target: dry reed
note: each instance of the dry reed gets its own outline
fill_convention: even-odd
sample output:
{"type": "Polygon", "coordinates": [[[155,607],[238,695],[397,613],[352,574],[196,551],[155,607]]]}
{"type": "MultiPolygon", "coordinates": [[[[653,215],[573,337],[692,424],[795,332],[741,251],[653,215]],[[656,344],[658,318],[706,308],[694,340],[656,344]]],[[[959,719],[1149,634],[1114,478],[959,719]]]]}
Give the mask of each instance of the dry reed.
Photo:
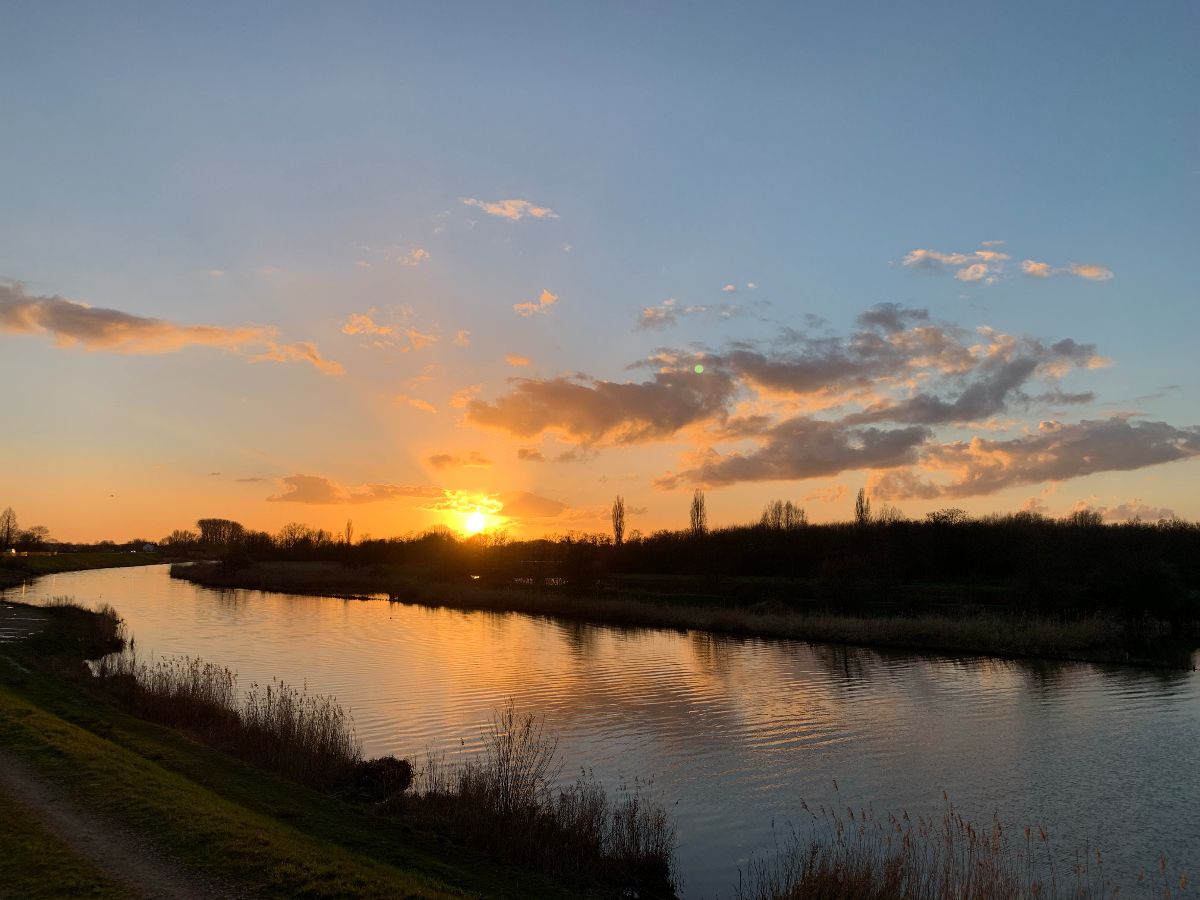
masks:
{"type": "MultiPolygon", "coordinates": [[[[1039,827],[1024,827],[1016,840],[997,818],[982,828],[965,820],[948,802],[940,818],[911,817],[906,813],[881,817],[869,809],[847,809],[845,814],[823,808],[812,816],[810,837],[804,838],[794,829],[772,855],[753,859],[741,870],[735,900],[1022,900],[1051,900],[1068,897],[1077,900],[1116,900],[1122,888],[1105,875],[1102,853],[1082,851],[1071,865],[1054,858],[1046,830],[1039,827]]],[[[1166,859],[1161,857],[1157,876],[1139,875],[1139,887],[1160,898],[1184,897],[1190,881],[1186,874],[1168,876],[1166,859]]]]}
{"type": "Polygon", "coordinates": [[[449,830],[468,844],[512,864],[575,876],[584,875],[652,897],[675,896],[675,829],[669,814],[653,797],[651,785],[637,782],[615,801],[592,775],[584,771],[570,786],[559,788],[561,772],[556,740],[545,734],[542,721],[530,714],[520,714],[511,701],[496,713],[483,734],[483,751],[451,765],[441,756],[430,756],[418,773],[414,795],[403,799],[402,811],[449,830]]]}
{"type": "Polygon", "coordinates": [[[332,698],[311,694],[277,681],[263,688],[253,684],[244,697],[239,694],[236,675],[229,669],[189,657],[160,660],[152,664],[139,661],[133,651],[103,658],[92,667],[100,685],[123,706],[138,716],[188,731],[223,750],[312,787],[327,790],[352,778],[363,763],[351,716],[332,698]]]}

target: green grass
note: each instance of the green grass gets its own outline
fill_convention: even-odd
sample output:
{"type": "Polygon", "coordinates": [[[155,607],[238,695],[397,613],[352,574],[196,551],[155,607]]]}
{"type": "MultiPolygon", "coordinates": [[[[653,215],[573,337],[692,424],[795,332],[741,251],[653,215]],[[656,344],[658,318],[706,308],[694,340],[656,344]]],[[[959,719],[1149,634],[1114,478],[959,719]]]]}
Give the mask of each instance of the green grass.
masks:
{"type": "Polygon", "coordinates": [[[161,553],[95,552],[63,553],[53,556],[0,556],[0,589],[16,586],[26,581],[43,575],[88,569],[150,565],[167,561],[161,553]]]}
{"type": "MultiPolygon", "coordinates": [[[[87,812],[119,822],[158,852],[207,877],[263,896],[312,898],[355,897],[564,897],[582,894],[535,876],[498,866],[437,836],[308,789],[192,741],[177,732],[128,716],[101,702],[63,676],[38,669],[36,659],[24,657],[25,673],[0,658],[0,748],[18,756],[87,812]]],[[[67,895],[79,869],[67,867],[60,895],[67,895]]],[[[51,872],[47,890],[58,884],[51,872]]]]}
{"type": "Polygon", "coordinates": [[[0,806],[4,807],[0,820],[0,897],[22,898],[26,900],[49,900],[66,896],[98,898],[104,900],[135,897],[47,831],[21,807],[7,801],[0,790],[0,806]]]}

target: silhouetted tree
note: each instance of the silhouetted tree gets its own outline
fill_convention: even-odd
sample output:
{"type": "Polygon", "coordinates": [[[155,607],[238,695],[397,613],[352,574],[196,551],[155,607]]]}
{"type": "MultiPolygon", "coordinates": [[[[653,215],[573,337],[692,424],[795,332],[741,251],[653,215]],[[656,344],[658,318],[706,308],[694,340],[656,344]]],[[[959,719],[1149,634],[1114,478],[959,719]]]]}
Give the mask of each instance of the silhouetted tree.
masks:
{"type": "Polygon", "coordinates": [[[19,532],[15,544],[19,549],[28,550],[35,550],[45,545],[49,536],[49,528],[43,525],[36,525],[23,531],[19,532]]]}
{"type": "Polygon", "coordinates": [[[226,519],[216,518],[205,518],[197,521],[197,527],[200,533],[200,539],[202,543],[211,546],[231,546],[241,543],[246,529],[238,522],[226,519]]]}
{"type": "Polygon", "coordinates": [[[760,519],[760,526],[780,530],[791,530],[807,524],[807,515],[805,510],[789,501],[774,500],[767,503],[760,519]]]}
{"type": "Polygon", "coordinates": [[[947,525],[954,525],[963,523],[967,521],[969,517],[965,510],[955,507],[948,507],[926,513],[926,521],[932,524],[947,525]]]}
{"type": "Polygon", "coordinates": [[[618,495],[613,503],[611,514],[613,531],[614,545],[619,547],[624,543],[625,523],[625,503],[622,497],[618,495]]]}
{"type": "Polygon", "coordinates": [[[860,488],[856,498],[855,511],[855,524],[862,525],[868,524],[871,520],[871,506],[870,501],[865,492],[865,489],[860,488]]]}
{"type": "Polygon", "coordinates": [[[692,500],[690,512],[690,529],[693,534],[704,534],[707,530],[707,518],[705,498],[703,491],[699,489],[695,489],[692,500]]]}
{"type": "Polygon", "coordinates": [[[344,543],[348,546],[352,544],[353,539],[354,527],[352,519],[347,519],[344,534],[344,543]]]}
{"type": "Polygon", "coordinates": [[[13,546],[16,542],[18,535],[19,528],[16,514],[12,508],[8,506],[0,515],[0,549],[7,549],[13,546]]]}

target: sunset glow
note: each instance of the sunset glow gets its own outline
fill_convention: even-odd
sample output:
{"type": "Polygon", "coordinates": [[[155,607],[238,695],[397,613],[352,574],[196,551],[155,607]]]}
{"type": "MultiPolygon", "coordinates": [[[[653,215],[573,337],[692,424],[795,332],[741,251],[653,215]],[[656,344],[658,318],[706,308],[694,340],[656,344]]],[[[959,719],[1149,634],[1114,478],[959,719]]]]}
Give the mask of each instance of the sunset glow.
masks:
{"type": "MultiPolygon", "coordinates": [[[[12,388],[0,394],[5,445],[0,501],[60,539],[155,538],[216,513],[273,533],[292,521],[383,538],[442,526],[478,532],[471,510],[501,517],[516,537],[607,531],[613,495],[627,497],[631,530],[682,527],[692,489],[706,489],[714,525],[754,521],[767,501],[791,499],[815,522],[844,520],[859,487],[913,518],[950,505],[975,515],[1031,509],[1059,517],[1085,507],[1112,521],[1200,516],[1200,382],[1191,342],[1200,325],[1190,265],[1200,193],[1193,145],[1165,86],[1191,84],[1182,27],[1159,26],[1114,104],[1068,9],[1047,18],[1033,36],[1018,21],[979,20],[992,33],[969,67],[934,63],[924,46],[959,47],[965,25],[935,13],[883,8],[864,20],[778,5],[735,17],[698,8],[684,33],[667,10],[646,9],[625,26],[596,6],[525,15],[501,8],[380,10],[370,29],[319,7],[298,13],[285,36],[267,11],[244,10],[234,33],[218,17],[179,28],[170,10],[82,9],[73,25],[33,5],[0,13],[14,50],[3,59],[5,123],[33,139],[7,145],[0,227],[0,354],[12,388]],[[319,76],[296,34],[325,41],[319,76]],[[464,64],[428,87],[451,45],[464,64]],[[496,47],[542,48],[499,65],[496,47]],[[1006,115],[972,116],[982,97],[1006,115]],[[77,139],[81,129],[103,134],[101,148],[77,139]],[[1115,135],[1158,135],[1117,148],[1115,135]]],[[[1099,36],[1125,27],[1088,13],[1099,36]]]]}

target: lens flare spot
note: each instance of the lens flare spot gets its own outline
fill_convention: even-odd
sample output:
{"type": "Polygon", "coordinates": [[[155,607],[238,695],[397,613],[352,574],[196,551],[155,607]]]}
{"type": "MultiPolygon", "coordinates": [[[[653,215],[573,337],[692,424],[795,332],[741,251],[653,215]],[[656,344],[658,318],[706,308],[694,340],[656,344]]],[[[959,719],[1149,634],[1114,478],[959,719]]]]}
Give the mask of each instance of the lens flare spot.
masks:
{"type": "Polygon", "coordinates": [[[694,367],[694,372],[697,374],[701,374],[705,371],[705,367],[701,364],[696,364],[694,367]]]}

